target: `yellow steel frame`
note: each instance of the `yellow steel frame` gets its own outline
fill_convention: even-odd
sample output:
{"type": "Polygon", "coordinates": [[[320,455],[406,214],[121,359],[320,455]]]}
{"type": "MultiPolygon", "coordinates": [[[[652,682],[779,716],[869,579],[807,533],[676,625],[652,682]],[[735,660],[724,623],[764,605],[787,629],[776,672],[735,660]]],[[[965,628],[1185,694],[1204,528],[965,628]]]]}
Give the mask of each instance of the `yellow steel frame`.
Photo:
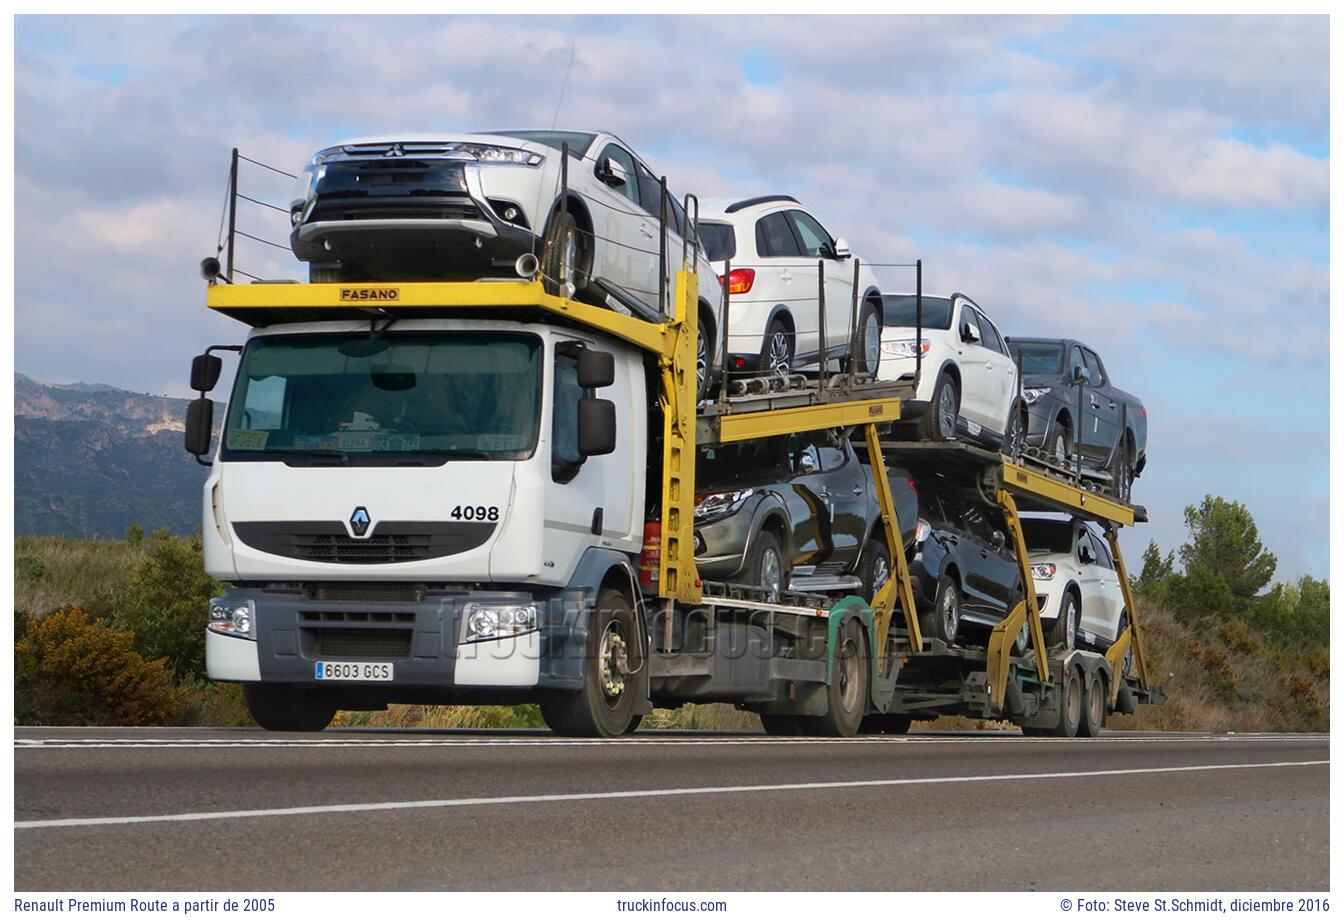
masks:
{"type": "Polygon", "coordinates": [[[831,403],[722,416],[718,421],[718,440],[724,443],[783,435],[796,432],[884,423],[900,418],[900,399],[887,398],[831,403]]]}
{"type": "Polygon", "coordinates": [[[992,629],[987,650],[987,668],[992,706],[1003,709],[1012,645],[1026,617],[1029,622],[1038,675],[1045,682],[1050,681],[1050,670],[1028,553],[1015,500],[1006,489],[999,489],[997,499],[1004,512],[1009,533],[1011,533],[1024,587],[1024,597],[1005,618],[992,629]]]}
{"type": "Polygon", "coordinates": [[[1134,509],[1128,506],[1117,502],[1099,494],[1086,491],[1070,483],[1061,481],[1046,474],[1004,459],[1002,466],[1002,481],[1005,487],[1038,497],[1060,506],[1123,526],[1134,525],[1134,509]]]}
{"type": "Polygon", "coordinates": [[[874,642],[877,647],[878,672],[884,674],[888,644],[886,639],[895,605],[899,601],[907,627],[910,649],[921,650],[923,643],[901,531],[876,425],[865,425],[865,436],[888,548],[891,559],[892,574],[871,600],[874,642]]]}
{"type": "MultiPolygon", "coordinates": [[[[696,605],[702,601],[701,581],[695,567],[693,523],[696,447],[695,417],[697,402],[696,343],[697,339],[697,277],[684,270],[677,273],[668,347],[660,352],[661,402],[664,420],[661,541],[659,591],[663,599],[696,605]]],[[[672,621],[669,615],[665,620],[670,631],[672,621]]]]}
{"type": "Polygon", "coordinates": [[[1118,537],[1118,532],[1113,528],[1108,528],[1107,533],[1108,542],[1117,567],[1116,573],[1119,578],[1128,617],[1128,628],[1107,651],[1105,656],[1112,668],[1112,673],[1117,679],[1113,680],[1110,694],[1112,708],[1117,698],[1121,680],[1123,659],[1131,644],[1134,651],[1134,664],[1137,669],[1140,686],[1147,690],[1150,686],[1146,658],[1140,636],[1137,608],[1132,593],[1118,537]]]}

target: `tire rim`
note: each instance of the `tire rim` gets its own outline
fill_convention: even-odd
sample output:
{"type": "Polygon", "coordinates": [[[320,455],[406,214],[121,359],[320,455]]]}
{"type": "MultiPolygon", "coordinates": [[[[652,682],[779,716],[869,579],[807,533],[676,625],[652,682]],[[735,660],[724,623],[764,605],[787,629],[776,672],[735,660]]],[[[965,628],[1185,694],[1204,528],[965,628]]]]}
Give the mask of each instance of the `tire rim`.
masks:
{"type": "Polygon", "coordinates": [[[604,631],[600,647],[601,675],[603,692],[608,701],[617,700],[624,692],[626,685],[625,677],[630,673],[628,647],[619,621],[611,620],[604,631]]]}
{"type": "Polygon", "coordinates": [[[1022,626],[1014,643],[1014,648],[1020,655],[1025,653],[1030,646],[1030,625],[1029,621],[1022,626]]]}
{"type": "Polygon", "coordinates": [[[707,342],[704,332],[703,324],[699,324],[697,332],[697,393],[703,392],[703,386],[708,371],[707,342]]]}
{"type": "Polygon", "coordinates": [[[1087,703],[1089,725],[1099,728],[1103,720],[1104,715],[1103,710],[1103,700],[1101,690],[1101,686],[1098,680],[1093,686],[1093,692],[1089,693],[1087,703]]]}
{"type": "Polygon", "coordinates": [[[841,708],[846,713],[854,711],[857,707],[860,686],[859,653],[857,642],[851,636],[846,638],[842,644],[836,663],[837,686],[841,708]]]}
{"type": "Polygon", "coordinates": [[[862,336],[862,349],[866,372],[873,373],[877,367],[880,360],[880,348],[881,328],[876,314],[870,312],[865,321],[862,336]]]}
{"type": "Polygon", "coordinates": [[[768,361],[770,371],[782,374],[789,372],[791,362],[790,345],[786,332],[781,329],[772,334],[769,344],[768,353],[768,361]]]}
{"type": "Polygon", "coordinates": [[[1007,450],[1009,455],[1015,457],[1020,453],[1024,438],[1023,425],[1021,415],[1017,413],[1014,413],[1009,425],[1009,432],[1007,440],[1007,450]]]}
{"type": "Polygon", "coordinates": [[[944,593],[940,609],[945,635],[949,641],[955,638],[958,618],[957,604],[955,590],[950,585],[944,593]]]}
{"type": "Polygon", "coordinates": [[[1068,459],[1068,444],[1063,430],[1059,430],[1056,434],[1054,449],[1055,459],[1061,463],[1067,463],[1068,459]]]}
{"type": "Polygon", "coordinates": [[[945,385],[938,396],[938,419],[940,436],[945,440],[949,440],[953,437],[955,430],[956,408],[955,396],[950,385],[945,385]]]}
{"type": "Polygon", "coordinates": [[[1082,712],[1082,690],[1081,681],[1074,671],[1070,676],[1065,698],[1065,710],[1064,714],[1068,724],[1075,725],[1079,722],[1082,712]]]}
{"type": "Polygon", "coordinates": [[[778,554],[772,549],[767,548],[762,555],[759,576],[759,584],[766,591],[769,602],[773,603],[777,602],[782,591],[782,566],[778,554]]]}
{"type": "Polygon", "coordinates": [[[885,584],[890,576],[890,569],[887,560],[884,556],[880,555],[874,561],[872,581],[874,598],[885,584]]]}
{"type": "Polygon", "coordinates": [[[1065,625],[1064,648],[1069,650],[1074,648],[1078,617],[1077,602],[1073,595],[1069,593],[1065,614],[1065,625]]]}

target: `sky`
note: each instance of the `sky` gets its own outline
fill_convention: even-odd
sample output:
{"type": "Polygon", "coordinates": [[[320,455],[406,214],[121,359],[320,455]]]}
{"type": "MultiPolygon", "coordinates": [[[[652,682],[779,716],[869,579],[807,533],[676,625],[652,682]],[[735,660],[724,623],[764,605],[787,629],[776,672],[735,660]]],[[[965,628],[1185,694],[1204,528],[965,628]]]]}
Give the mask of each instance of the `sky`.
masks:
{"type": "MultiPolygon", "coordinates": [[[[352,135],[552,126],[610,130],[628,141],[677,191],[707,197],[793,193],[869,263],[923,260],[925,291],[969,293],[1008,335],[1077,336],[1097,348],[1117,385],[1142,398],[1149,412],[1148,466],[1134,490],[1153,520],[1123,538],[1133,568],[1149,538],[1172,550],[1186,538],[1183,509],[1210,493],[1246,503],[1279,563],[1278,578],[1328,575],[1328,154],[1328,22],[1324,16],[459,17],[119,17],[22,15],[16,18],[15,369],[41,380],[103,382],[143,392],[185,396],[189,358],[207,345],[240,341],[242,327],[206,313],[197,265],[218,242],[230,149],[294,173],[316,149],[352,135]]],[[[236,266],[263,277],[300,277],[289,251],[242,240],[236,266]]],[[[239,191],[284,205],[291,180],[244,163],[239,191]]],[[[244,204],[239,229],[284,243],[287,215],[244,204]]],[[[885,290],[913,290],[908,272],[878,271],[885,290]]]]}

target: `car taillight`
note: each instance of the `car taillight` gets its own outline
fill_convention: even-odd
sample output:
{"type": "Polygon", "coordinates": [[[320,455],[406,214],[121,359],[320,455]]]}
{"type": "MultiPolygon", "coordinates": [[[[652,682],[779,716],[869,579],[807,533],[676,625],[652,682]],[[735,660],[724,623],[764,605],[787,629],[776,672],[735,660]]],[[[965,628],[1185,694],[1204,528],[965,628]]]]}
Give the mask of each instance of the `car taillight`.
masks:
{"type": "Polygon", "coordinates": [[[724,276],[719,276],[720,284],[726,284],[730,295],[744,294],[750,291],[754,283],[755,269],[734,269],[729,272],[726,282],[724,276]]]}

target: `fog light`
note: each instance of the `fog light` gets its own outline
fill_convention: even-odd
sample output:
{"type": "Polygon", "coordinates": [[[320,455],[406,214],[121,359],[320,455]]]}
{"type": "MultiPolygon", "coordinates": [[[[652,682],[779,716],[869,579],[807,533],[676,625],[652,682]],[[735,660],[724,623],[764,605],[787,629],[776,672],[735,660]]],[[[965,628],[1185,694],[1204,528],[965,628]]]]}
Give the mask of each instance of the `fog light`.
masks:
{"type": "Polygon", "coordinates": [[[515,221],[518,216],[519,212],[516,207],[510,207],[505,210],[503,215],[505,219],[511,221],[509,222],[515,221]]]}

